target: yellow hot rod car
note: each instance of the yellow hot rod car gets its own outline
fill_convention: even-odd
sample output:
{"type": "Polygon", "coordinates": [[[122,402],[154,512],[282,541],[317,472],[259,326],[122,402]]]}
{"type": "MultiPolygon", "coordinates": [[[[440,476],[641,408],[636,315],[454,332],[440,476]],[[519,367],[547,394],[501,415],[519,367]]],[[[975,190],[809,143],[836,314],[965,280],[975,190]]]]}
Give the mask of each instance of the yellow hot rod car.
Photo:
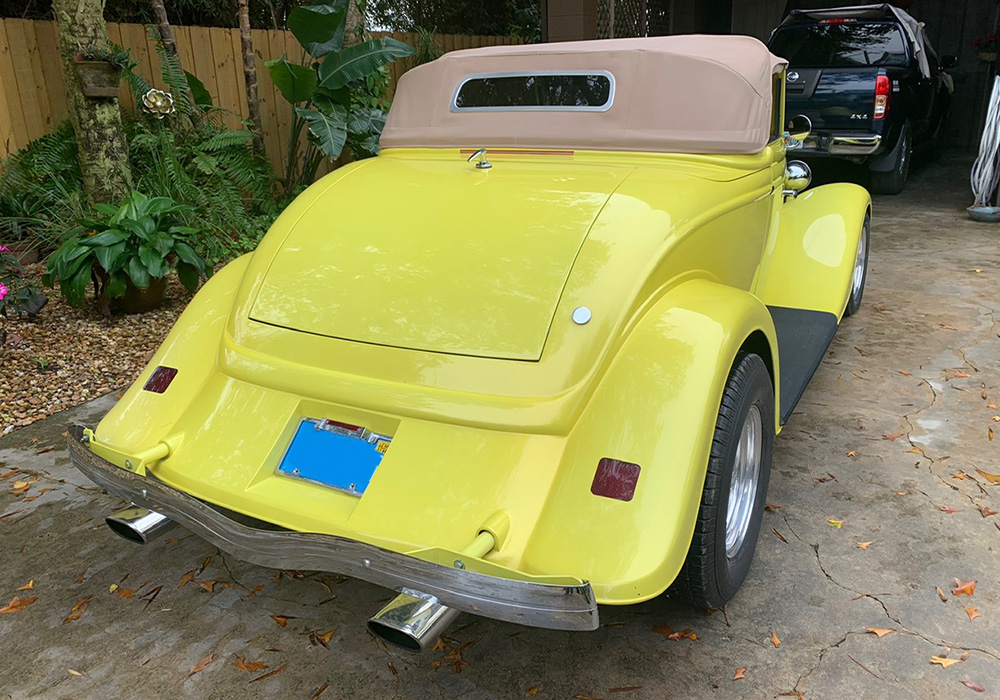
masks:
{"type": "Polygon", "coordinates": [[[792,412],[843,318],[860,308],[868,260],[870,197],[858,185],[834,184],[809,189],[808,169],[787,161],[784,119],[784,62],[749,37],[673,36],[455,51],[409,72],[401,79],[376,157],[340,168],[310,187],[286,209],[254,252],[228,264],[196,295],[144,372],[94,431],[76,426],[69,446],[73,461],[89,478],[135,505],[107,519],[116,533],[143,543],[177,522],[243,560],[271,567],[337,572],[394,589],[401,595],[371,619],[369,629],[393,644],[415,650],[432,641],[460,611],[538,627],[586,631],[598,627],[598,606],[644,602],[670,589],[702,607],[719,607],[733,596],[747,574],[758,538],[775,436],[792,412]]]}

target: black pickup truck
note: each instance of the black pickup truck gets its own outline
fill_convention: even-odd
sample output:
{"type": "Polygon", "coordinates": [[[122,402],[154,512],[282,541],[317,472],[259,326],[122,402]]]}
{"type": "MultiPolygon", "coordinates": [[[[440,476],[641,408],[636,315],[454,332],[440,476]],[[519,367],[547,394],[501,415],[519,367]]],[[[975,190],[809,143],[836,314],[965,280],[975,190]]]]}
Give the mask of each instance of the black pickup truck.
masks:
{"type": "Polygon", "coordinates": [[[946,124],[953,83],[946,70],[955,64],[954,56],[939,60],[923,32],[923,27],[903,11],[886,4],[849,8],[793,11],[771,35],[769,50],[789,61],[786,86],[786,115],[805,115],[812,123],[812,132],[805,142],[789,144],[798,149],[796,156],[806,160],[833,157],[866,164],[870,172],[873,192],[897,195],[905,184],[914,147],[936,144],[946,124]]]}

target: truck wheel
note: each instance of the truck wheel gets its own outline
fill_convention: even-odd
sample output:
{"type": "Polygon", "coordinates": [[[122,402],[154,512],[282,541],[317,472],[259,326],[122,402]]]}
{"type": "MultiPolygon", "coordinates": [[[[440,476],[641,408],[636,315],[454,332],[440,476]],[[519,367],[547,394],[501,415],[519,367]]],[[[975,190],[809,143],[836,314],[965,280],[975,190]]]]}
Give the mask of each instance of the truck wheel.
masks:
{"type": "Polygon", "coordinates": [[[867,276],[870,241],[870,214],[866,214],[861,235],[860,237],[851,279],[851,293],[844,313],[844,317],[854,315],[860,308],[867,276]]]}
{"type": "Polygon", "coordinates": [[[904,127],[901,137],[901,142],[896,162],[893,169],[885,172],[872,170],[870,172],[872,189],[873,193],[893,195],[898,194],[903,190],[908,174],[912,153],[912,140],[909,128],[904,127]]]}
{"type": "Polygon", "coordinates": [[[742,354],[737,359],[727,381],[718,415],[700,508],[691,545],[682,569],[671,589],[671,594],[685,598],[698,607],[706,609],[721,607],[732,598],[748,574],[759,535],[769,477],[774,436],[774,397],[770,375],[761,357],[755,354],[742,354]]]}

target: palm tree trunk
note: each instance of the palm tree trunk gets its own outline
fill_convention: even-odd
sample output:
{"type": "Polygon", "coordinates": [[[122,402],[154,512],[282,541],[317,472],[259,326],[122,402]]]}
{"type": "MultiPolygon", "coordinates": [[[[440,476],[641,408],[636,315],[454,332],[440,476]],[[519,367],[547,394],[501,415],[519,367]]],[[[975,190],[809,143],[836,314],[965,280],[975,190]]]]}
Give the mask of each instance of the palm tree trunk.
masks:
{"type": "Polygon", "coordinates": [[[261,117],[256,66],[251,34],[249,15],[248,0],[237,0],[237,5],[243,58],[245,85],[248,110],[247,117],[252,124],[251,129],[254,135],[254,144],[259,153],[263,154],[265,150],[261,122],[261,117]]]}
{"type": "MultiPolygon", "coordinates": [[[[176,61],[176,65],[183,71],[183,67],[181,62],[171,26],[166,12],[163,0],[150,0],[153,11],[157,21],[157,27],[162,45],[167,53],[176,61]]],[[[193,114],[197,114],[197,108],[192,94],[185,80],[184,97],[190,105],[193,114]]]]}
{"type": "Polygon", "coordinates": [[[85,193],[90,204],[103,203],[118,204],[129,196],[132,184],[127,147],[117,98],[89,98],[84,95],[76,70],[76,56],[87,48],[106,49],[109,45],[103,13],[103,0],[53,0],[53,9],[58,28],[59,50],[62,62],[71,119],[74,127],[85,193]]]}

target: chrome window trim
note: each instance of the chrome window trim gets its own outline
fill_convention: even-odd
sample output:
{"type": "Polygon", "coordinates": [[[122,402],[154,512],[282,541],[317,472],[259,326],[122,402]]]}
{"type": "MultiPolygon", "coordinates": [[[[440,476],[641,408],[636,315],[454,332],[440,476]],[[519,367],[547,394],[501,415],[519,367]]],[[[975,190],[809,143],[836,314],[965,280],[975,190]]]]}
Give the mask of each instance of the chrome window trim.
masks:
{"type": "Polygon", "coordinates": [[[606,112],[613,106],[616,92],[616,82],[613,74],[605,70],[539,70],[537,71],[513,71],[480,73],[470,74],[461,80],[453,92],[450,104],[450,111],[455,113],[474,112],[517,112],[542,111],[597,112],[606,112]],[[493,107],[458,107],[457,102],[458,95],[465,84],[473,80],[488,78],[526,77],[543,75],[565,76],[586,75],[599,75],[607,78],[610,83],[610,87],[608,99],[603,105],[582,107],[572,106],[533,106],[507,107],[503,106],[493,107]]]}

